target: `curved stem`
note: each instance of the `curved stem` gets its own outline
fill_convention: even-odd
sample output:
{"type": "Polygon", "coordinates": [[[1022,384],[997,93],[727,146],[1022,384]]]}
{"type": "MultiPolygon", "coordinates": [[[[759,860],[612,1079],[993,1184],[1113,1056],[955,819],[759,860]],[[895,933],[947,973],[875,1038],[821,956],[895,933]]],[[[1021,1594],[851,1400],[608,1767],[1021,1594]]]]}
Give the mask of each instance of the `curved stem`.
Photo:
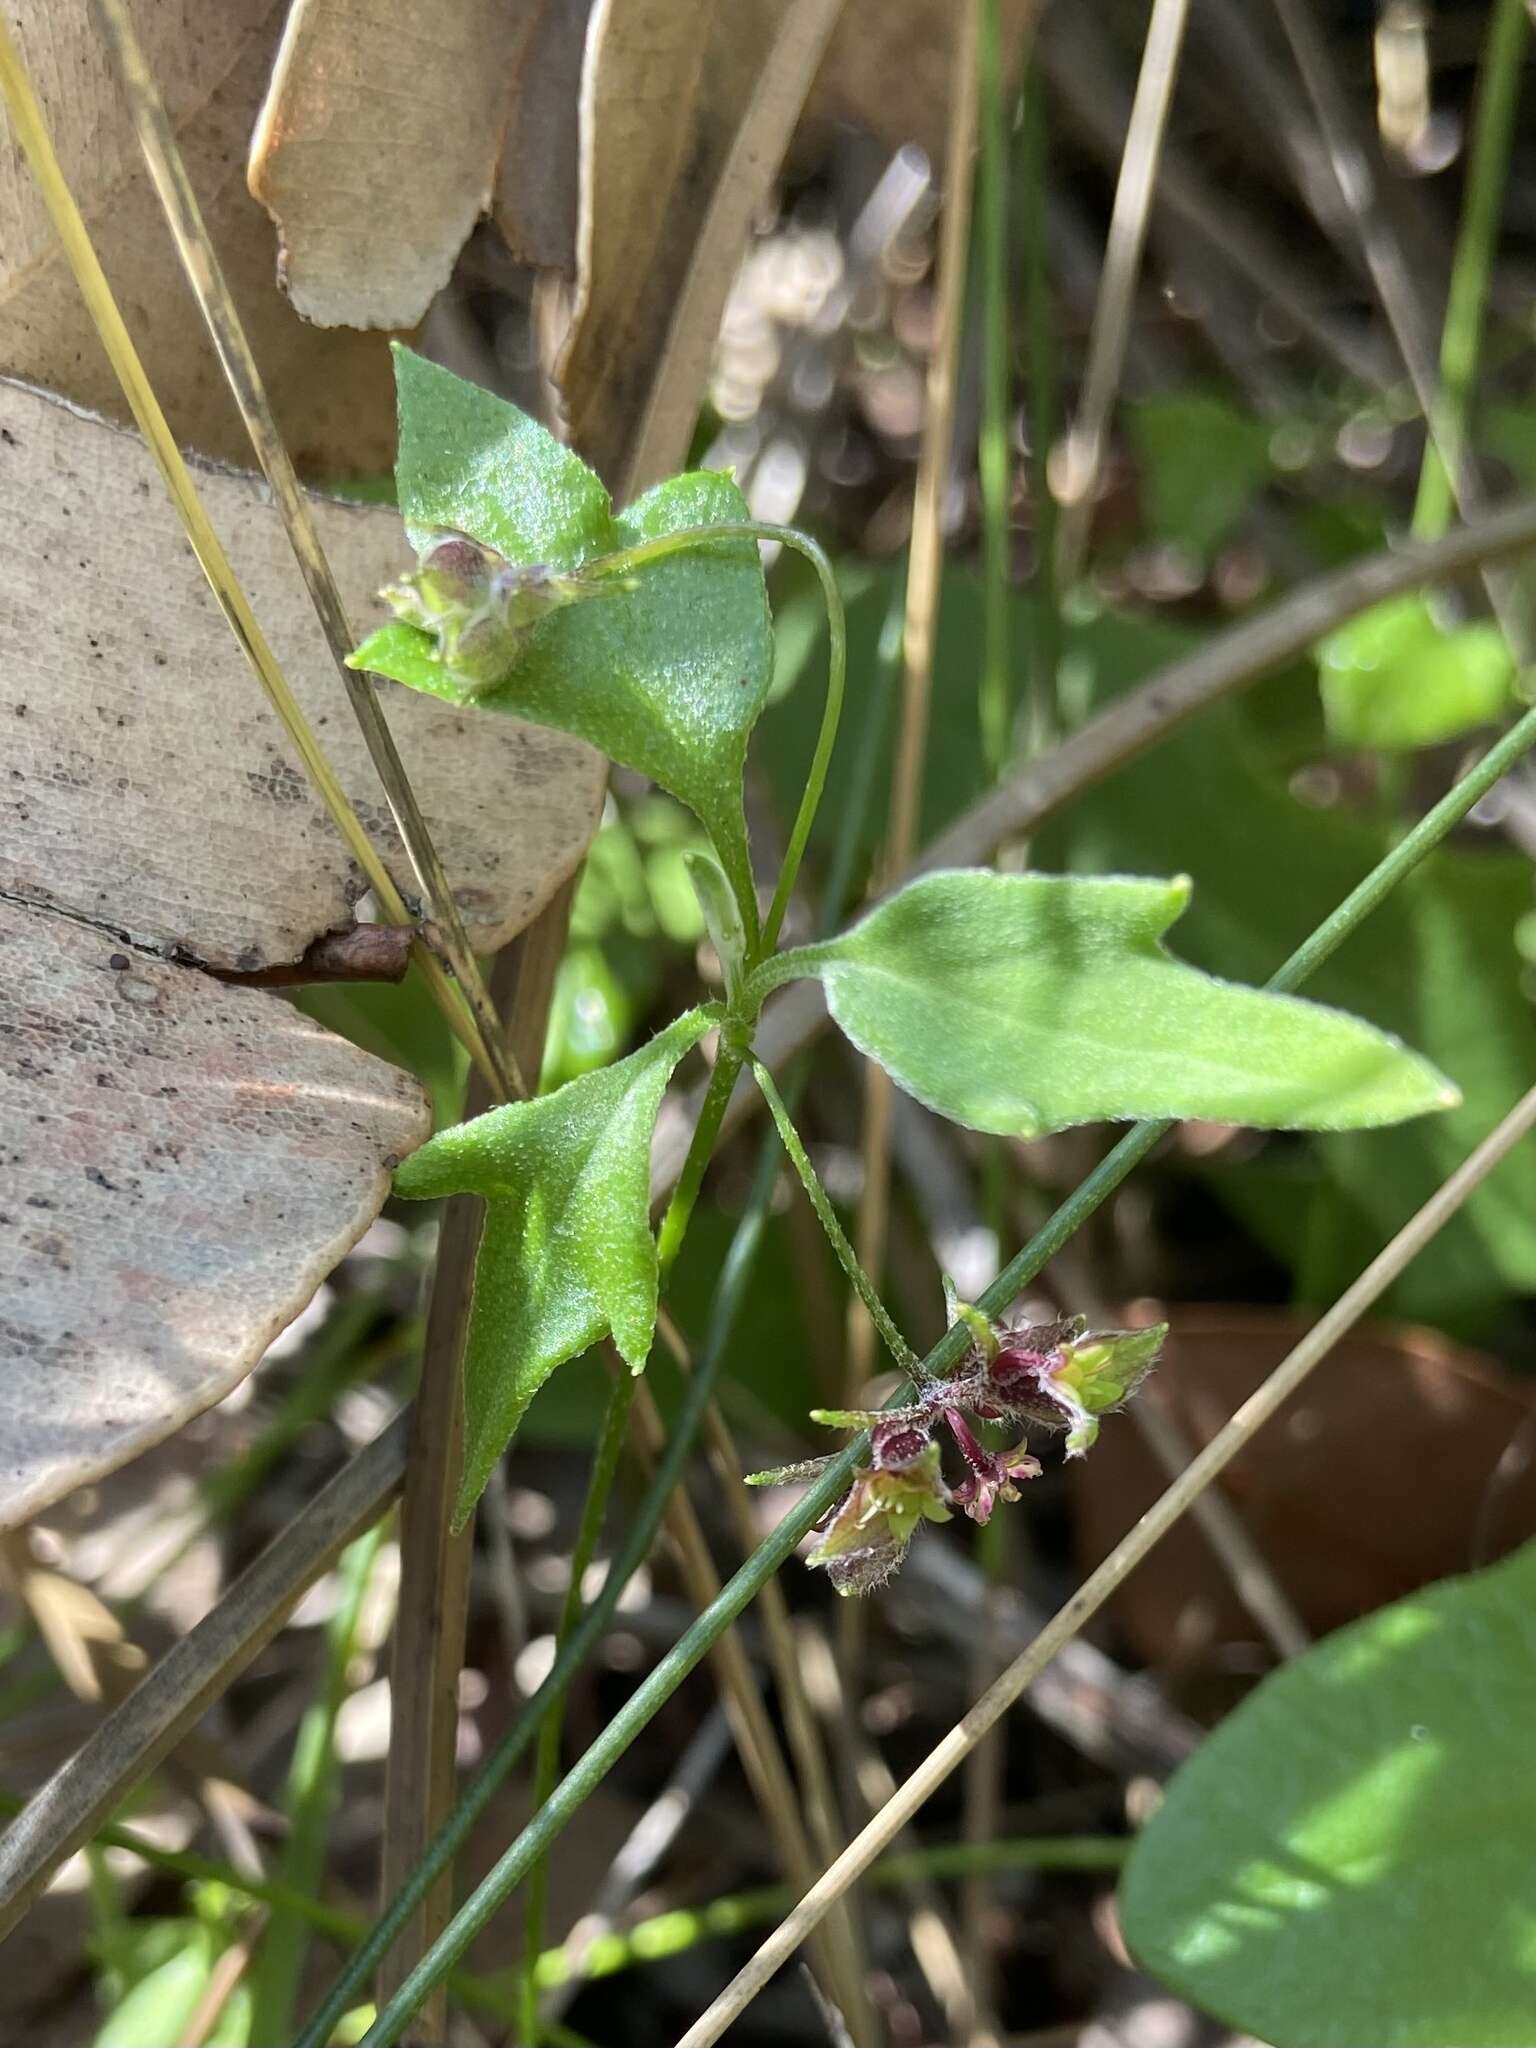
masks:
{"type": "Polygon", "coordinates": [[[923,1373],[920,1361],[895,1324],[851,1246],[770,1074],[756,1059],[752,1063],[753,1076],[765,1098],[784,1147],[796,1169],[819,1221],[848,1279],[859,1296],[897,1365],[912,1379],[921,1380],[923,1373]]]}
{"type": "MultiPolygon", "coordinates": [[[[846,625],[844,608],[831,561],[817,542],[795,528],[743,520],[685,529],[641,542],[587,565],[586,574],[604,578],[623,575],[665,557],[718,540],[743,539],[774,542],[800,553],[813,567],[821,584],[828,614],[829,640],[828,684],[823,719],[806,784],[768,914],[753,952],[757,959],[772,951],[781,928],[825,784],[842,711],[846,676],[846,625]]],[[[741,906],[749,931],[756,929],[756,905],[741,906]]]]}
{"type": "Polygon", "coordinates": [[[680,1174],[658,1234],[658,1258],[661,1276],[665,1278],[680,1251],[723,1118],[742,1065],[742,1056],[722,1039],[721,1045],[680,1174]]]}

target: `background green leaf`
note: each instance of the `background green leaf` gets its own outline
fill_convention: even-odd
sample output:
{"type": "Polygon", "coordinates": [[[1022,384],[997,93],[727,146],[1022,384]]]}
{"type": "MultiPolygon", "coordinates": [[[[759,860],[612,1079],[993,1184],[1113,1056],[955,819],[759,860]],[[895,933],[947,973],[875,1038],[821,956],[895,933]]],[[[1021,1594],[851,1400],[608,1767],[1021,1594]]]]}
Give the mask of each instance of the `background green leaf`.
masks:
{"type": "MultiPolygon", "coordinates": [[[[1203,1169],[1209,1181],[1295,1275],[1296,1293],[1307,1302],[1329,1301],[1485,1136],[1536,1077],[1536,1018],[1522,993],[1514,926],[1531,901],[1530,865],[1498,842],[1437,850],[1308,982],[1308,994],[1344,1010],[1365,1011],[1456,1079],[1464,1100],[1446,1113],[1368,1135],[1330,1134],[1309,1141],[1323,1178],[1304,1176],[1302,1155],[1274,1161],[1278,1198],[1266,1202],[1257,1163],[1203,1169]]],[[[1086,873],[1187,870],[1195,885],[1178,932],[1179,951],[1196,965],[1256,983],[1272,972],[1388,849],[1387,828],[1337,807],[1319,808],[1293,797],[1283,776],[1318,751],[1321,736],[1297,720],[1298,707],[1316,703],[1299,666],[1237,702],[1213,707],[1150,754],[1079,797],[1036,841],[1041,864],[1086,873]]],[[[1520,1147],[1502,1163],[1396,1284],[1387,1299],[1391,1312],[1474,1334],[1506,1293],[1536,1291],[1536,1148],[1520,1147]]],[[[1148,621],[1105,615],[1072,633],[1070,662],[1085,688],[1084,711],[1096,709],[1186,645],[1186,636],[1148,621]]]]}
{"type": "Polygon", "coordinates": [[[1530,1768],[1531,1701],[1536,1698],[1536,1545],[1491,1570],[1429,1588],[1337,1633],[1266,1680],[1181,1769],[1130,1857],[1121,1892],[1122,1924],[1133,1951],[1164,1983],[1242,2031],[1284,2048],[1530,2048],[1536,1994],[1536,1782],[1530,1768]]]}
{"type": "Polygon", "coordinates": [[[462,1524],[538,1387],[556,1368],[610,1332],[631,1368],[643,1368],[654,1331],[658,1286],[657,1256],[648,1213],[650,1148],[661,1096],[678,1061],[708,1028],[713,1012],[693,1010],[628,1058],[572,1081],[552,1094],[500,1108],[436,1136],[405,1162],[396,1174],[395,1193],[414,1200],[471,1192],[487,1202],[465,1351],[466,1443],[456,1522],[462,1524]]]}
{"type": "Polygon", "coordinates": [[[1145,527],[1153,539],[1185,545],[1202,561],[1231,533],[1273,471],[1269,452],[1273,426],[1211,392],[1187,389],[1151,394],[1127,408],[1127,426],[1138,460],[1145,527]]]}
{"type": "Polygon", "coordinates": [[[1024,1136],[1092,1120],[1195,1116],[1262,1126],[1343,1129],[1396,1121],[1455,1101],[1455,1092],[1426,1062],[1371,1026],[1315,1004],[1218,981],[1169,957],[1159,939],[1188,901],[1188,883],[1000,874],[979,870],[923,876],[839,938],[788,957],[824,981],[832,1015],[854,1043],[923,1103],[972,1128],[1024,1136]]]}
{"type": "MultiPolygon", "coordinates": [[[[534,629],[512,675],[495,689],[475,689],[436,660],[430,636],[400,621],[379,630],[355,653],[354,664],[457,704],[473,703],[575,734],[652,779],[688,805],[704,825],[743,904],[754,901],[740,790],[748,740],[767,695],[774,657],[766,594],[756,544],[740,539],[709,542],[637,570],[633,589],[555,611],[534,629]]],[[[537,561],[563,570],[667,533],[750,518],[745,501],[728,476],[699,472],[672,478],[614,517],[605,490],[584,464],[516,408],[401,349],[396,355],[400,402],[399,495],[408,530],[417,542],[443,527],[457,527],[521,564],[537,561]]]]}
{"type": "Polygon", "coordinates": [[[1326,638],[1318,648],[1319,684],[1328,730],[1344,745],[1399,750],[1429,746],[1496,720],[1510,704],[1516,670],[1500,629],[1491,623],[1479,622],[1453,627],[1442,626],[1422,594],[1415,591],[1374,607],[1326,638]]]}

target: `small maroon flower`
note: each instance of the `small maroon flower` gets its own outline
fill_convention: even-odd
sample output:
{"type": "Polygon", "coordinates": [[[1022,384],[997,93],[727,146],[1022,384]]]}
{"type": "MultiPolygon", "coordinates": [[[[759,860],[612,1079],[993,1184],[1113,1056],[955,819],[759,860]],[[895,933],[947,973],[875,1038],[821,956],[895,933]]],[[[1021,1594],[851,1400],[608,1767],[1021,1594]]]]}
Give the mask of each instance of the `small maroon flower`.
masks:
{"type": "Polygon", "coordinates": [[[1009,1451],[993,1454],[980,1443],[957,1408],[946,1409],[944,1418],[969,1469],[966,1477],[949,1491],[951,1501],[962,1508],[970,1519],[985,1525],[998,1501],[1012,1502],[1020,1498],[1017,1481],[1039,1476],[1042,1469],[1039,1461],[1029,1454],[1023,1440],[1009,1451]]]}

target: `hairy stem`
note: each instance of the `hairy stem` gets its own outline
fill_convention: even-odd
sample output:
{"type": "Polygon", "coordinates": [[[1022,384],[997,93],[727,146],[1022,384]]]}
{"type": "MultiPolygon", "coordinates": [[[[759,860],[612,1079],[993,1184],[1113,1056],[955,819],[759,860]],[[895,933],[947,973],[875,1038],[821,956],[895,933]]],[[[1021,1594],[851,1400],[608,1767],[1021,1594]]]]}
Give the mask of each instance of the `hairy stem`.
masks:
{"type": "Polygon", "coordinates": [[[771,1076],[759,1062],[753,1060],[752,1073],[768,1105],[783,1146],[796,1169],[817,1216],[847,1278],[859,1296],[897,1365],[910,1377],[917,1378],[921,1372],[920,1360],[897,1328],[870,1279],[858,1261],[771,1076]]]}

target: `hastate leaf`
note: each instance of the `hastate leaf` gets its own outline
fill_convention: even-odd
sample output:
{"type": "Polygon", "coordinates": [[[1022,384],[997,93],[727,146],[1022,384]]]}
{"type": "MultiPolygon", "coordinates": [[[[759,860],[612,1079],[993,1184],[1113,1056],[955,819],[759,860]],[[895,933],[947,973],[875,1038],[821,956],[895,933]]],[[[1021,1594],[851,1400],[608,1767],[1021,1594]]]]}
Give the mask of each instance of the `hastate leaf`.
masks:
{"type": "Polygon", "coordinates": [[[396,480],[398,501],[412,545],[421,548],[446,529],[465,532],[515,563],[572,567],[613,547],[611,498],[594,472],[540,424],[508,402],[397,344],[394,349],[399,428],[396,480]]]}
{"type": "MultiPolygon", "coordinates": [[[[754,902],[741,790],[747,744],[771,681],[773,649],[765,586],[755,542],[708,540],[636,570],[631,587],[553,610],[529,631],[509,675],[491,685],[446,666],[431,635],[413,624],[395,623],[376,631],[352,657],[353,664],[454,703],[475,704],[577,735],[661,785],[689,806],[702,822],[744,907],[754,902]]],[[[396,353],[400,411],[399,497],[409,533],[419,548],[446,529],[463,531],[517,565],[570,571],[640,542],[688,529],[747,520],[751,516],[739,490],[725,474],[694,472],[661,484],[616,516],[596,475],[517,408],[400,349],[396,353]]]]}
{"type": "Polygon", "coordinates": [[[1495,1567],[1418,1593],[1342,1630],[1269,1677],[1182,1767],[1130,1856],[1121,1892],[1121,1920],[1131,1948],[1149,1970],[1198,2007],[1279,2048],[1529,2048],[1536,1997],[1536,1781],[1530,1769],[1531,1700],[1536,1697],[1536,1544],[1495,1567]]]}
{"type": "Polygon", "coordinates": [[[715,1012],[697,1008],[622,1062],[575,1079],[547,1096],[509,1105],[439,1134],[408,1159],[396,1175],[395,1193],[413,1200],[474,1193],[487,1203],[465,1350],[465,1454],[455,1522],[465,1519],[536,1391],[556,1368],[610,1333],[632,1370],[642,1369],[651,1345],[657,1306],[659,1266],[648,1214],[650,1143],[663,1091],[677,1063],[710,1025],[715,1012]]]}
{"type": "Polygon", "coordinates": [[[762,972],[764,985],[812,972],[824,982],[831,1014],[851,1040],[917,1099],[958,1123],[999,1134],[1029,1136],[1092,1120],[1197,1117],[1269,1128],[1344,1129],[1386,1124],[1455,1103],[1458,1092],[1428,1063],[1370,1025],[1316,1004],[1220,981],[1169,956],[1160,940],[1188,901],[1188,882],[1002,874],[979,870],[933,873],[907,886],[840,938],[776,958],[762,972]]]}

